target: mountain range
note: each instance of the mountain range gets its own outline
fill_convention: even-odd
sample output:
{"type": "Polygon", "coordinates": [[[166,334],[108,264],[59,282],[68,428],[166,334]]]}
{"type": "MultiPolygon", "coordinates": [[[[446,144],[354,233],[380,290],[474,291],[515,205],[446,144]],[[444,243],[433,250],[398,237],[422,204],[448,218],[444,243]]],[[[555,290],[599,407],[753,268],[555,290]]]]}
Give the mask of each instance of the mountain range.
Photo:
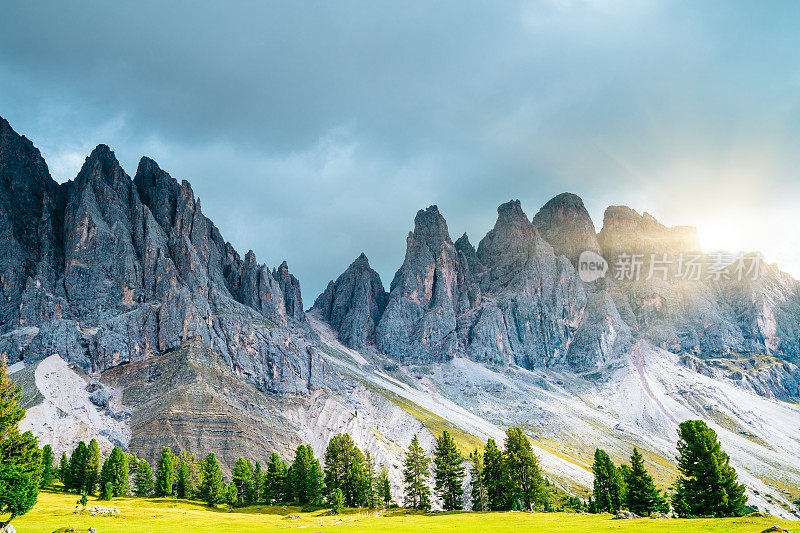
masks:
{"type": "Polygon", "coordinates": [[[284,262],[274,269],[258,262],[252,250],[241,256],[203,212],[189,182],[176,180],[145,156],[131,179],[107,145],[95,147],[73,181],[55,183],[38,149],[0,117],[0,349],[24,389],[28,415],[22,424],[59,453],[82,439],[97,437],[105,451],[116,444],[152,461],[164,445],[202,455],[214,450],[227,473],[238,456],[264,460],[273,450],[288,458],[299,443],[309,442],[319,456],[332,435],[346,430],[388,470],[399,496],[401,454],[415,432],[428,449],[442,428],[453,432],[465,454],[513,424],[526,429],[549,477],[570,493],[584,495],[591,485],[590,454],[601,444],[619,461],[636,445],[644,451],[662,486],[672,483],[677,423],[688,418],[704,418],[717,430],[747,486],[752,503],[781,516],[797,516],[793,502],[800,490],[800,283],[753,253],[730,259],[701,251],[694,228],[667,226],[626,206],[608,207],[599,233],[579,196],[567,193],[554,197],[530,219],[516,199],[499,206],[496,225],[474,247],[466,233],[454,241],[436,205],[417,212],[404,259],[387,290],[363,253],[305,310],[299,282],[284,262]],[[606,264],[606,276],[586,281],[586,256],[606,264]]]}

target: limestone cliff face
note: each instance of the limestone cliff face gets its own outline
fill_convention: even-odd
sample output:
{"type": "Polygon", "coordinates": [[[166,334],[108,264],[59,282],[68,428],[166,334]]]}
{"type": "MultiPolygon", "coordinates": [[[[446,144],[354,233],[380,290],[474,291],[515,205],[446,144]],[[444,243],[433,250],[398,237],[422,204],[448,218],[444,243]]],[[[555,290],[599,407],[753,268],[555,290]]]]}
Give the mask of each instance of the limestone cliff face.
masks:
{"type": "Polygon", "coordinates": [[[426,361],[444,360],[455,355],[457,350],[456,319],[456,308],[461,292],[458,282],[458,253],[449,235],[446,223],[435,205],[417,213],[413,232],[408,235],[405,261],[391,283],[389,300],[376,330],[376,343],[379,349],[385,353],[405,360],[426,361]]]}
{"type": "Polygon", "coordinates": [[[188,182],[179,183],[153,161],[143,157],[133,180],[124,172],[110,148],[101,144],[89,155],[75,180],[59,185],[53,181],[39,153],[27,139],[16,134],[5,120],[0,119],[0,237],[4,240],[0,258],[0,328],[0,348],[11,360],[34,359],[57,353],[88,370],[102,371],[126,363],[144,360],[196,338],[214,350],[233,371],[263,390],[299,392],[306,390],[311,382],[307,335],[299,283],[284,263],[274,272],[259,264],[251,251],[243,260],[204,213],[188,182]]]}
{"type": "MultiPolygon", "coordinates": [[[[377,306],[370,307],[368,330],[375,323],[374,345],[377,350],[406,363],[430,363],[460,356],[496,365],[517,365],[531,369],[558,365],[584,371],[623,357],[636,339],[645,339],[675,352],[728,356],[739,353],[765,354],[796,362],[800,353],[800,285],[775,267],[755,260],[762,275],[754,280],[737,278],[734,264],[719,266],[713,256],[702,254],[694,227],[666,227],[647,213],[642,215],[624,205],[607,208],[602,231],[598,235],[580,198],[566,192],[547,202],[530,222],[517,200],[499,206],[497,222],[475,249],[465,234],[453,244],[444,219],[435,206],[419,212],[407,241],[406,259],[394,277],[385,311],[375,319],[377,306]],[[575,268],[579,254],[587,250],[602,254],[611,266],[606,277],[595,282],[581,282],[575,268]],[[693,256],[704,273],[697,280],[686,276],[687,260],[693,256]],[[633,256],[638,263],[635,273],[627,272],[622,264],[633,256]],[[715,267],[722,273],[707,279],[715,267]]],[[[349,325],[342,326],[341,318],[352,312],[364,317],[363,305],[339,298],[335,313],[321,315],[339,332],[340,339],[353,348],[369,344],[372,335],[360,335],[355,342],[349,325]]],[[[788,379],[766,381],[791,391],[796,367],[788,366],[788,379]]],[[[319,298],[323,308],[329,307],[336,282],[319,298]]],[[[377,275],[370,276],[370,287],[378,287],[377,275]]]]}
{"type": "Polygon", "coordinates": [[[323,293],[316,299],[313,309],[338,332],[339,338],[345,345],[357,349],[375,341],[375,328],[386,306],[387,295],[377,272],[372,269],[366,256],[362,253],[336,281],[331,281],[323,293]]]}
{"type": "MultiPolygon", "coordinates": [[[[386,307],[375,328],[375,347],[382,352],[405,362],[422,363],[441,361],[460,355],[491,364],[514,364],[528,368],[569,365],[582,369],[618,357],[630,340],[630,331],[620,319],[612,301],[603,298],[589,306],[588,292],[568,258],[555,253],[553,247],[545,241],[523,211],[519,201],[511,201],[499,207],[496,225],[481,241],[476,251],[465,234],[454,244],[450,238],[446,222],[434,205],[417,213],[413,232],[409,234],[405,261],[394,277],[386,307]],[[575,338],[580,340],[581,353],[571,353],[575,338]]],[[[345,343],[355,348],[349,331],[323,313],[345,343]]],[[[354,309],[341,300],[335,316],[345,316],[354,309]]],[[[319,301],[327,305],[338,281],[321,296],[319,301]]],[[[353,274],[344,273],[340,280],[349,278],[353,274]]]]}
{"type": "Polygon", "coordinates": [[[556,254],[566,256],[575,266],[581,253],[585,251],[600,253],[595,227],[587,210],[581,198],[574,194],[568,193],[562,193],[546,203],[533,218],[533,224],[545,240],[552,245],[556,254]]]}
{"type": "Polygon", "coordinates": [[[630,208],[614,206],[607,209],[603,228],[598,237],[603,254],[610,264],[609,281],[606,287],[620,308],[627,324],[641,336],[671,351],[710,355],[747,353],[777,355],[796,362],[800,352],[798,336],[798,319],[800,315],[800,284],[754,254],[741,257],[719,257],[701,252],[695,228],[683,226],[668,229],[648,214],[640,215],[630,208]],[[639,256],[638,275],[630,275],[630,257],[639,256]]]}

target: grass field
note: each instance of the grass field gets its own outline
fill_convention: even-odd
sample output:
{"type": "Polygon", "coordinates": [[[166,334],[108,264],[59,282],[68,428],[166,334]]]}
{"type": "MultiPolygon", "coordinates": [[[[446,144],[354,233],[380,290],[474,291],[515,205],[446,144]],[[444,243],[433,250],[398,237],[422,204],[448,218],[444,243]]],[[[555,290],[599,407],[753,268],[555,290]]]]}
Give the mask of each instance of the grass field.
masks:
{"type": "Polygon", "coordinates": [[[447,513],[419,514],[401,510],[388,510],[381,516],[373,516],[363,511],[338,517],[325,516],[325,511],[305,512],[292,507],[254,506],[232,511],[225,509],[211,509],[199,503],[165,499],[120,498],[109,502],[100,502],[90,499],[89,506],[97,504],[120,509],[120,514],[113,517],[91,516],[87,513],[74,514],[76,496],[60,493],[42,492],[36,508],[13,521],[18,533],[50,533],[65,528],[74,528],[77,533],[82,533],[92,526],[100,533],[126,533],[264,532],[301,529],[313,532],[382,532],[386,531],[431,533],[461,531],[472,533],[504,531],[557,532],[598,532],[615,531],[650,532],[694,532],[757,533],[774,524],[779,524],[788,529],[796,528],[797,524],[772,518],[748,517],[733,519],[658,520],[652,519],[626,520],[612,520],[610,516],[558,513],[447,513]]]}

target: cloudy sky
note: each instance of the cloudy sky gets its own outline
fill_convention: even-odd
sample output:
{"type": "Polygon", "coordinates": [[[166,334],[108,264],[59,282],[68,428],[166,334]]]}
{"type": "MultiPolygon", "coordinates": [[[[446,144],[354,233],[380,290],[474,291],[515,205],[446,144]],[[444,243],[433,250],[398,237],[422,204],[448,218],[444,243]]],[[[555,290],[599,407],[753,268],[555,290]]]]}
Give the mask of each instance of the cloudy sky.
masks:
{"type": "Polygon", "coordinates": [[[250,249],[272,267],[285,258],[301,282],[307,304],[363,250],[388,285],[404,254],[405,238],[417,209],[438,203],[454,238],[466,230],[474,244],[492,227],[499,203],[518,197],[530,217],[553,195],[569,190],[582,196],[600,230],[605,206],[621,203],[651,213],[666,224],[695,224],[706,249],[756,250],[800,278],[800,2],[687,2],[619,1],[451,2],[100,2],[20,2],[4,5],[0,25],[0,114],[41,149],[56,181],[72,180],[89,151],[100,142],[110,145],[130,175],[143,154],[153,158],[175,177],[191,181],[206,213],[242,254],[250,249]]]}

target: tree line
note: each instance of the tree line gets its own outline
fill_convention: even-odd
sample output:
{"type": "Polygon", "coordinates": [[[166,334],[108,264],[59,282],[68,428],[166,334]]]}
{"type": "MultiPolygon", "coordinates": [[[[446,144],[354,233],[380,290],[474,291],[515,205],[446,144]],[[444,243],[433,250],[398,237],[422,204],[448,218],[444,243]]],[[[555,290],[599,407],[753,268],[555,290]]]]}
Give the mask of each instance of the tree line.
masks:
{"type": "MultiPolygon", "coordinates": [[[[211,505],[288,504],[331,507],[337,513],[345,507],[373,508],[392,504],[391,483],[385,466],[378,472],[370,451],[361,452],[349,434],[343,433],[330,438],[322,465],[309,444],[299,445],[290,464],[273,452],[264,465],[239,457],[232,470],[230,482],[225,482],[220,464],[213,452],[200,461],[188,450],[175,454],[168,446],[162,449],[154,472],[148,461],[115,447],[102,462],[97,441],[79,442],[69,457],[64,451],[57,466],[50,445],[39,449],[37,439],[29,432],[20,434],[18,424],[26,413],[19,406],[20,388],[8,378],[4,359],[0,363],[0,514],[9,514],[8,521],[32,508],[41,487],[51,487],[57,477],[67,491],[108,499],[131,494],[142,497],[174,497],[201,500],[211,505]]],[[[737,482],[737,476],[712,429],[702,421],[692,420],[679,424],[678,467],[681,474],[670,499],[660,492],[645,468],[643,456],[635,448],[629,465],[615,466],[606,452],[597,448],[593,462],[594,488],[587,509],[594,512],[616,512],[624,508],[642,516],[671,509],[680,516],[740,516],[746,512],[745,487],[737,482]]],[[[549,482],[543,478],[538,459],[521,427],[507,429],[502,451],[491,437],[483,448],[469,454],[471,505],[475,511],[531,510],[551,510],[545,495],[549,482]]],[[[403,459],[404,505],[421,511],[430,510],[434,493],[444,510],[463,510],[466,461],[451,434],[446,430],[437,437],[431,458],[414,435],[403,459]]],[[[584,505],[577,497],[570,497],[570,505],[579,511],[584,505]]]]}
{"type": "Polygon", "coordinates": [[[704,421],[690,420],[679,424],[678,459],[678,468],[681,475],[676,481],[674,494],[669,498],[655,487],[652,477],[645,468],[643,456],[635,447],[629,464],[614,465],[608,453],[601,449],[596,449],[592,469],[595,476],[592,497],[588,505],[591,512],[617,512],[626,509],[640,516],[648,516],[654,513],[667,513],[671,510],[680,517],[697,517],[702,516],[719,517],[742,516],[749,510],[746,504],[745,486],[737,482],[737,473],[730,463],[729,457],[722,449],[716,434],[704,421]]]}

